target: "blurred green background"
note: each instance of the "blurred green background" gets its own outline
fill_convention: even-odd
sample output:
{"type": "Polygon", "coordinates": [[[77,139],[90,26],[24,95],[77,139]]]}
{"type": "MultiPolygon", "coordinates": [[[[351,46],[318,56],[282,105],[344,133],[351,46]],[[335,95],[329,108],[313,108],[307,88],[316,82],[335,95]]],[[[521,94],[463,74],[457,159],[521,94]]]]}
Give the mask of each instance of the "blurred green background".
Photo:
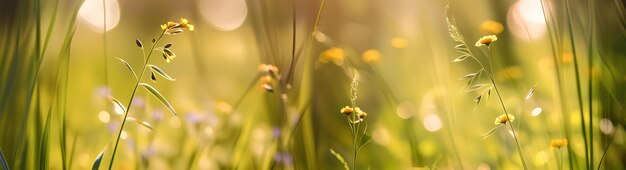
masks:
{"type": "MultiPolygon", "coordinates": [[[[0,147],[7,169],[89,169],[102,151],[102,168],[108,167],[124,114],[119,114],[109,97],[114,97],[124,104],[128,103],[136,81],[130,71],[116,57],[125,60],[138,72],[144,63],[141,49],[133,42],[139,38],[148,54],[151,40],[162,33],[161,24],[186,18],[196,29],[176,35],[165,35],[158,47],[170,42],[177,57],[167,64],[158,52],[149,61],[177,80],[168,81],[159,76],[155,83],[145,76],[142,80],[159,90],[178,112],[176,116],[145,90],[139,88],[127,115],[150,125],[150,129],[129,120],[124,127],[112,169],[342,169],[343,165],[329,150],[336,150],[353,169],[353,137],[345,116],[338,111],[350,104],[351,81],[356,71],[360,74],[356,105],[368,113],[366,131],[373,138],[359,153],[355,169],[523,169],[515,142],[507,127],[500,127],[485,139],[482,135],[494,128],[494,119],[504,113],[495,92],[483,97],[479,104],[474,100],[482,91],[466,92],[468,80],[462,77],[482,68],[474,61],[452,62],[458,55],[445,18],[454,19],[469,48],[478,59],[489,66],[508,112],[517,118],[512,122],[529,169],[624,169],[625,157],[624,114],[626,75],[626,23],[625,6],[622,1],[486,0],[471,1],[385,0],[359,1],[195,0],[179,1],[157,0],[3,0],[0,10],[0,94],[0,147]],[[474,42],[486,35],[497,35],[498,39],[487,47],[474,47],[474,42]],[[259,64],[270,64],[278,68],[277,76],[268,81],[259,64]],[[567,146],[557,148],[549,146],[553,139],[567,139],[567,146]],[[524,99],[532,87],[535,93],[529,100],[524,99]],[[264,88],[263,82],[272,87],[272,92],[264,88]]],[[[490,83],[486,76],[477,82],[490,83]]]]}

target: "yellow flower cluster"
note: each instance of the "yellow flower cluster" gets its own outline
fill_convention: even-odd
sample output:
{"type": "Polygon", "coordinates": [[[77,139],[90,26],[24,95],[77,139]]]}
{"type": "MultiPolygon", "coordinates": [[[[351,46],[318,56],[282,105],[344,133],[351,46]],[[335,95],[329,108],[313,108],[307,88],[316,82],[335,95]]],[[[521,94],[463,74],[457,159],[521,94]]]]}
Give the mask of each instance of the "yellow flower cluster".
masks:
{"type": "Polygon", "coordinates": [[[475,44],[476,47],[480,47],[480,46],[484,45],[488,47],[492,42],[497,41],[497,36],[493,35],[487,35],[489,36],[484,36],[478,40],[475,44]]]}
{"type": "Polygon", "coordinates": [[[353,114],[354,113],[356,113],[356,116],[360,119],[355,122],[359,122],[361,121],[365,118],[366,118],[368,114],[360,109],[359,107],[352,108],[348,106],[346,106],[340,110],[341,113],[347,116],[349,116],[353,114]]]}
{"type": "Polygon", "coordinates": [[[506,124],[507,122],[511,122],[516,118],[513,115],[509,114],[503,114],[499,116],[495,119],[494,125],[495,123],[495,125],[502,124],[506,124]]]}
{"type": "Polygon", "coordinates": [[[183,32],[183,29],[188,29],[186,30],[193,31],[194,29],[194,25],[191,24],[190,25],[188,20],[182,17],[180,23],[169,21],[165,24],[162,24],[161,27],[162,31],[163,31],[167,34],[175,34],[183,32]]]}
{"type": "Polygon", "coordinates": [[[551,140],[549,144],[551,146],[549,147],[556,148],[560,148],[565,146],[568,145],[568,140],[566,139],[554,139],[552,140],[551,140]]]}

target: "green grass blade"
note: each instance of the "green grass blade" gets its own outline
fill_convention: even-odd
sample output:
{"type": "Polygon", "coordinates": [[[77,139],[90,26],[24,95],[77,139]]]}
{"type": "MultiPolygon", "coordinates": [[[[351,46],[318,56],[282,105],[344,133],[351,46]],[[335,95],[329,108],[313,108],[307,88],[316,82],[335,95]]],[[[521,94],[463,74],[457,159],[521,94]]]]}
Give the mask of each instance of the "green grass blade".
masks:
{"type": "Polygon", "coordinates": [[[170,103],[166,100],[164,96],[153,87],[145,83],[139,83],[139,85],[143,87],[147,90],[158,99],[176,116],[176,112],[170,103]]]}
{"type": "Polygon", "coordinates": [[[579,110],[581,125],[582,137],[584,142],[585,156],[585,164],[587,169],[591,169],[590,161],[589,159],[590,155],[589,146],[589,142],[587,136],[587,132],[584,113],[583,100],[582,86],[580,73],[577,53],[576,52],[575,38],[574,33],[572,16],[571,16],[569,0],[565,1],[568,20],[568,24],[571,49],[572,49],[573,59],[574,64],[575,74],[576,87],[579,110]]]}
{"type": "Polygon", "coordinates": [[[75,154],[76,148],[77,144],[76,146],[76,140],[77,142],[78,135],[74,135],[72,142],[72,146],[70,150],[70,153],[68,162],[67,167],[68,169],[72,169],[73,159],[75,154]]]}
{"type": "Polygon", "coordinates": [[[2,150],[1,148],[0,150],[0,162],[2,165],[2,166],[5,170],[9,170],[9,169],[6,159],[2,150]]]}
{"type": "Polygon", "coordinates": [[[336,152],[331,148],[330,151],[332,155],[334,155],[337,160],[341,162],[341,163],[344,167],[345,170],[349,170],[350,169],[347,163],[343,157],[338,153],[336,152]]]}
{"type": "Polygon", "coordinates": [[[135,122],[140,125],[152,131],[153,130],[155,129],[149,124],[149,123],[145,121],[141,121],[133,117],[128,117],[127,116],[126,121],[131,121],[135,122]]]}
{"type": "Polygon", "coordinates": [[[48,167],[49,161],[49,152],[50,152],[48,147],[49,143],[49,138],[51,126],[52,109],[52,105],[51,104],[48,110],[47,116],[43,133],[40,140],[39,159],[40,160],[39,165],[39,169],[43,170],[48,169],[50,168],[48,167]]]}
{"type": "Polygon", "coordinates": [[[163,71],[163,70],[156,66],[151,64],[146,65],[152,70],[157,73],[164,78],[171,81],[175,81],[176,79],[173,78],[163,71]]]}
{"type": "Polygon", "coordinates": [[[98,170],[100,166],[104,153],[105,149],[106,151],[106,146],[98,155],[96,158],[92,167],[92,170],[98,170]]]}
{"type": "Polygon", "coordinates": [[[593,129],[594,125],[593,120],[593,87],[594,75],[593,77],[594,67],[593,45],[594,39],[594,23],[595,25],[594,17],[595,13],[594,8],[594,4],[592,0],[588,0],[589,15],[588,15],[590,24],[588,24],[589,29],[588,47],[587,51],[588,53],[588,91],[588,104],[589,126],[589,140],[590,144],[589,145],[590,155],[589,157],[590,165],[589,169],[593,169],[594,165],[594,136],[593,129]]]}
{"type": "Polygon", "coordinates": [[[136,72],[134,70],[129,63],[124,60],[120,58],[116,57],[116,59],[117,59],[123,63],[131,72],[136,80],[138,79],[136,72]]]}
{"type": "Polygon", "coordinates": [[[118,100],[112,97],[109,97],[109,99],[113,104],[115,108],[120,109],[122,113],[126,113],[127,112],[127,108],[118,100]]]}
{"type": "Polygon", "coordinates": [[[502,125],[500,124],[497,125],[493,128],[487,132],[482,134],[481,136],[483,140],[484,139],[485,139],[492,135],[495,131],[496,130],[502,125]]]}
{"type": "Polygon", "coordinates": [[[41,54],[40,58],[43,58],[47,49],[49,43],[48,43],[53,32],[56,21],[57,14],[59,1],[60,0],[56,0],[54,6],[55,6],[53,12],[52,11],[52,15],[49,26],[48,27],[45,39],[43,45],[43,49],[41,50],[41,54]]]}

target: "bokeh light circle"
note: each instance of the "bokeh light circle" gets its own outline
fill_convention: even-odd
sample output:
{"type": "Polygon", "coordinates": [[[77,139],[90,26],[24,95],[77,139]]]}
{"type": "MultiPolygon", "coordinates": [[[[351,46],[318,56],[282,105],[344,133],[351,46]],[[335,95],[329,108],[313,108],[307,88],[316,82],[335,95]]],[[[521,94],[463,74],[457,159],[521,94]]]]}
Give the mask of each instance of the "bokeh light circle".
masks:
{"type": "Polygon", "coordinates": [[[198,6],[199,10],[206,21],[207,21],[214,27],[219,30],[224,31],[230,31],[235,29],[241,26],[245,20],[247,16],[248,9],[245,0],[198,0],[198,6]]]}
{"type": "MultiPolygon", "coordinates": [[[[78,15],[81,21],[87,24],[94,31],[103,33],[104,24],[103,1],[101,0],[85,0],[81,6],[79,10],[78,15]]],[[[106,7],[106,30],[107,32],[111,30],[117,26],[119,22],[120,18],[120,8],[117,0],[104,0],[106,7]]]]}

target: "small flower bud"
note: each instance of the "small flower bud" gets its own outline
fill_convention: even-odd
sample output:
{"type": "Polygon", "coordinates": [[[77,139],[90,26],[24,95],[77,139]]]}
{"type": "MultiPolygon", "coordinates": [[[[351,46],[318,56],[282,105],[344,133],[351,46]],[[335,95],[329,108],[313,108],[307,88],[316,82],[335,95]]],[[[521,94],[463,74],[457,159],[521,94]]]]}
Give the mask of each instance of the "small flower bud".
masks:
{"type": "Polygon", "coordinates": [[[142,42],[138,39],[136,39],[136,44],[139,48],[143,48],[143,46],[142,42]]]}

